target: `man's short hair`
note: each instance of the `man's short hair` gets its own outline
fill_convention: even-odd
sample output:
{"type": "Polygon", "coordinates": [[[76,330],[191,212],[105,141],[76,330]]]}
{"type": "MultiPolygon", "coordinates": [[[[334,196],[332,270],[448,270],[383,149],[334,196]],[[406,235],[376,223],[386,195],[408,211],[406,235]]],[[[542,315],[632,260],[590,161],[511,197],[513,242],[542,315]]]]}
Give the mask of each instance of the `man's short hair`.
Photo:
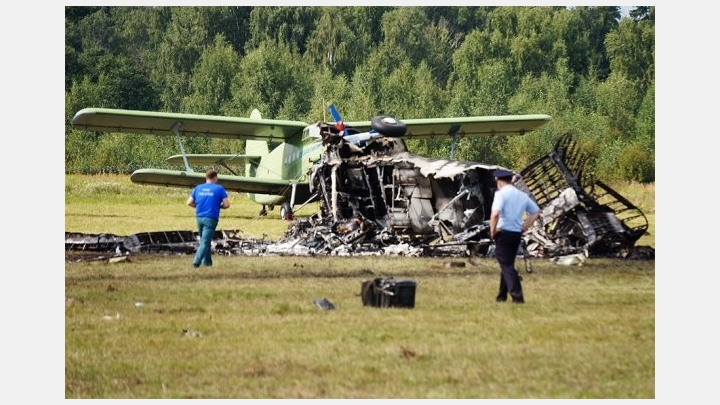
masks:
{"type": "Polygon", "coordinates": [[[212,179],[217,178],[218,173],[217,172],[215,169],[208,169],[205,174],[205,177],[208,179],[212,179]]]}

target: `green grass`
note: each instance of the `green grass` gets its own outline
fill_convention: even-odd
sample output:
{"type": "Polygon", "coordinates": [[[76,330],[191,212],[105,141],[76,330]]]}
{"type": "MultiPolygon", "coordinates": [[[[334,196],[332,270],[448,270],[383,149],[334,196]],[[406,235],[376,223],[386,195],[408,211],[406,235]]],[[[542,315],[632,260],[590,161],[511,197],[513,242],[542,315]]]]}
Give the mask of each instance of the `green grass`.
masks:
{"type": "MultiPolygon", "coordinates": [[[[185,204],[191,189],[139,185],[132,183],[127,175],[104,175],[96,176],[66,175],[65,194],[65,231],[70,232],[78,232],[95,234],[106,233],[118,235],[130,235],[135,233],[165,230],[196,230],[196,225],[193,209],[185,204]]],[[[258,216],[261,206],[250,201],[244,194],[229,193],[231,208],[222,211],[218,229],[238,229],[242,231],[242,236],[249,238],[261,238],[264,234],[273,239],[280,239],[287,229],[287,222],[280,220],[279,207],[269,212],[267,216],[258,216]]],[[[317,204],[309,204],[295,213],[299,216],[309,216],[317,210],[317,204]]]]}
{"type": "MultiPolygon", "coordinates": [[[[212,269],[192,270],[190,255],[135,255],[123,263],[81,260],[65,255],[65,398],[80,398],[655,398],[655,262],[589,258],[582,267],[564,267],[543,259],[533,259],[534,273],[522,272],[527,304],[494,303],[500,273],[493,259],[480,259],[473,265],[464,259],[375,257],[266,257],[218,256],[212,269]],[[361,281],[380,276],[406,277],[417,281],[415,309],[363,307],[359,295],[361,281]],[[328,312],[314,307],[313,298],[328,298],[338,309],[328,312]],[[462,262],[464,267],[448,267],[447,261],[462,262]]],[[[134,185],[123,177],[66,177],[66,231],[129,234],[142,231],[195,228],[191,209],[184,205],[187,191],[134,185]]],[[[236,225],[248,234],[282,234],[285,226],[274,211],[266,218],[256,218],[258,207],[236,195],[220,226],[226,230],[236,225]]]]}
{"type": "Polygon", "coordinates": [[[219,257],[213,269],[191,270],[189,256],[139,257],[129,263],[69,262],[66,266],[66,398],[654,398],[654,263],[593,260],[581,267],[559,267],[547,261],[536,261],[533,274],[523,273],[527,304],[495,304],[498,275],[495,262],[487,258],[464,268],[446,267],[443,259],[385,258],[219,257]],[[414,309],[363,307],[358,296],[362,280],[381,275],[412,278],[418,282],[414,309]],[[311,300],[324,296],[338,308],[333,311],[318,310],[311,300]],[[198,337],[183,336],[183,329],[200,333],[198,337]]]}

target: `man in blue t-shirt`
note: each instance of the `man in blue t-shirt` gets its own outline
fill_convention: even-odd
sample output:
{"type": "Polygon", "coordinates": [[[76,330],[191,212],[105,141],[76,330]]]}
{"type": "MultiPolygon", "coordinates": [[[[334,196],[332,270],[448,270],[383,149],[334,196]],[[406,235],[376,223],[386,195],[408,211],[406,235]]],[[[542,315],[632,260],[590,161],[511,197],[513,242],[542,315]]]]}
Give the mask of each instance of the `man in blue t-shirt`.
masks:
{"type": "Polygon", "coordinates": [[[198,185],[193,189],[187,201],[187,205],[195,209],[197,224],[200,240],[199,245],[194,258],[193,265],[196,269],[201,265],[208,266],[212,266],[211,252],[212,250],[211,244],[220,215],[220,209],[225,209],[229,208],[230,204],[227,193],[223,186],[217,184],[217,172],[212,169],[208,169],[205,174],[206,182],[198,185]]]}
{"type": "Polygon", "coordinates": [[[526,193],[516,188],[512,183],[513,173],[506,170],[499,169],[493,172],[498,188],[494,196],[491,209],[490,226],[490,236],[495,242],[495,254],[501,270],[499,293],[496,298],[497,303],[507,301],[508,292],[510,294],[514,303],[524,303],[524,297],[519,276],[514,264],[521,241],[522,233],[528,230],[539,216],[540,210],[536,202],[526,193]],[[526,218],[522,217],[527,213],[526,218]]]}

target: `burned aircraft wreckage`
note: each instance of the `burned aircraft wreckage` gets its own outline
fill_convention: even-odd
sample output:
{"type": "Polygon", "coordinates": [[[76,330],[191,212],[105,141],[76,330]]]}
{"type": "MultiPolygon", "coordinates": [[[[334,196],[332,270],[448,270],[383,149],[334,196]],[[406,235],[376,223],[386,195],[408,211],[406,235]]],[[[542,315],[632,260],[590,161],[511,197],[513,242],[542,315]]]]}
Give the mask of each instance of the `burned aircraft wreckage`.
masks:
{"type": "MultiPolygon", "coordinates": [[[[489,236],[489,220],[492,201],[496,187],[492,172],[500,166],[479,163],[425,158],[409,153],[400,138],[383,138],[363,148],[344,142],[341,137],[329,134],[324,141],[328,145],[324,159],[311,169],[311,186],[320,196],[320,212],[313,217],[297,221],[289,229],[283,242],[290,246],[300,245],[308,248],[309,253],[327,253],[380,252],[425,256],[448,255],[486,255],[492,252],[492,243],[489,236]]],[[[577,253],[593,256],[627,257],[637,241],[648,230],[648,222],[641,210],[607,185],[586,175],[584,164],[589,160],[568,134],[557,141],[552,151],[529,165],[516,176],[515,186],[533,195],[543,212],[532,230],[525,235],[522,252],[536,257],[552,257],[577,253]]]]}
{"type": "MultiPolygon", "coordinates": [[[[347,142],[331,125],[323,132],[324,156],[310,169],[310,186],[320,210],[310,217],[292,219],[283,238],[278,241],[241,239],[238,232],[218,231],[214,243],[215,253],[254,255],[370,255],[455,256],[492,255],[493,247],[489,234],[490,209],[496,187],[492,172],[501,166],[479,163],[425,158],[408,152],[402,138],[378,138],[362,147],[347,142]]],[[[550,153],[536,160],[516,175],[516,186],[532,195],[541,208],[541,215],[531,230],[524,235],[523,253],[533,257],[553,257],[581,253],[588,257],[631,257],[636,242],[648,230],[648,222],[641,210],[603,182],[594,179],[585,172],[586,156],[568,134],[558,140],[550,153]]],[[[197,245],[197,236],[190,231],[140,234],[129,237],[66,235],[66,250],[102,250],[101,245],[116,251],[147,252],[168,251],[190,253],[197,245]]]]}

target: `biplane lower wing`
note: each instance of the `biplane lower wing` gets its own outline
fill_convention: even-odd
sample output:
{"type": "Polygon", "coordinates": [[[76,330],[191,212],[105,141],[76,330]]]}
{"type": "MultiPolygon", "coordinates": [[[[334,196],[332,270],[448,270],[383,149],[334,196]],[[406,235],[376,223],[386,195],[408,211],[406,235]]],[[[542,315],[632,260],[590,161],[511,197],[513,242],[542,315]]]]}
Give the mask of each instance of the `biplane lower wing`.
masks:
{"type": "MultiPolygon", "coordinates": [[[[262,156],[255,155],[233,154],[187,154],[186,157],[189,164],[200,165],[200,166],[215,165],[242,164],[249,162],[254,162],[256,165],[260,160],[262,156]]],[[[182,155],[175,155],[166,159],[166,162],[170,164],[176,164],[183,165],[184,163],[182,155]]]]}
{"type": "MultiPolygon", "coordinates": [[[[224,175],[220,174],[218,177],[218,183],[222,185],[227,191],[232,191],[244,193],[256,193],[282,196],[290,194],[293,183],[289,180],[258,178],[224,175]]],[[[193,188],[197,185],[205,182],[205,173],[201,173],[172,170],[158,169],[139,169],[132,173],[131,177],[131,181],[138,184],[164,186],[193,188]]],[[[295,184],[307,186],[307,183],[299,183],[295,182],[295,184]]]]}

